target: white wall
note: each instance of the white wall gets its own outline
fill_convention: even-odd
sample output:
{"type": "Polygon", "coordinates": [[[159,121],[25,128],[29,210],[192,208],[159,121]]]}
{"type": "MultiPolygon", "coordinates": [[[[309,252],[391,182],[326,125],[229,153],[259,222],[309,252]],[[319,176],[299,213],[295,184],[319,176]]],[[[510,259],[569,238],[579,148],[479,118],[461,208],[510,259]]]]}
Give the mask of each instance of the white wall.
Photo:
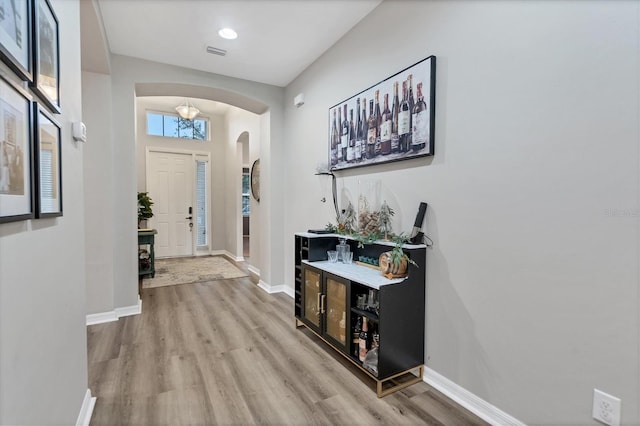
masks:
{"type": "MultiPolygon", "coordinates": [[[[326,162],[328,108],[429,55],[437,55],[435,157],[341,172],[338,185],[357,198],[359,179],[381,181],[382,191],[397,202],[396,229],[408,232],[421,200],[429,203],[425,228],[435,244],[427,253],[426,360],[427,366],[520,420],[533,424],[595,424],[591,417],[593,387],[622,398],[622,423],[640,424],[639,343],[640,336],[639,233],[639,44],[640,10],[639,1],[523,1],[439,2],[385,1],[286,88],[285,253],[293,253],[293,233],[335,220],[330,203],[322,204],[319,198],[331,199],[329,178],[313,176],[317,162],[326,162]],[[305,93],[305,105],[298,110],[291,105],[294,95],[305,93]]],[[[286,271],[293,271],[292,256],[286,256],[286,271]]],[[[285,274],[287,286],[293,288],[293,274],[285,274]]]]}
{"type": "MultiPolygon", "coordinates": [[[[242,256],[243,252],[242,235],[241,192],[242,167],[246,166],[250,168],[254,161],[258,158],[261,144],[260,139],[260,116],[256,114],[237,108],[231,108],[226,115],[226,138],[227,150],[226,165],[227,187],[226,196],[227,204],[225,218],[227,226],[227,238],[226,245],[227,249],[238,257],[242,256]],[[247,151],[248,161],[243,163],[243,143],[238,141],[244,132],[248,132],[248,147],[247,151]]],[[[260,270],[260,252],[259,248],[260,236],[261,205],[250,196],[250,231],[251,235],[250,242],[250,264],[260,270]]]]}
{"type": "Polygon", "coordinates": [[[63,217],[0,224],[0,424],[75,424],[87,386],[86,330],[85,323],[85,222],[83,184],[83,145],[72,140],[71,123],[82,119],[80,51],[79,2],[71,0],[53,0],[52,5],[59,20],[60,40],[60,78],[62,114],[55,116],[62,128],[62,174],[64,213],[63,217]]]}
{"type": "Polygon", "coordinates": [[[87,142],[84,146],[83,153],[84,192],[86,217],[85,224],[87,314],[93,314],[111,311],[115,308],[113,296],[114,264],[114,239],[112,229],[114,207],[112,150],[113,146],[111,138],[112,129],[111,112],[111,80],[109,75],[82,71],[82,102],[83,121],[87,127],[87,142]]]}

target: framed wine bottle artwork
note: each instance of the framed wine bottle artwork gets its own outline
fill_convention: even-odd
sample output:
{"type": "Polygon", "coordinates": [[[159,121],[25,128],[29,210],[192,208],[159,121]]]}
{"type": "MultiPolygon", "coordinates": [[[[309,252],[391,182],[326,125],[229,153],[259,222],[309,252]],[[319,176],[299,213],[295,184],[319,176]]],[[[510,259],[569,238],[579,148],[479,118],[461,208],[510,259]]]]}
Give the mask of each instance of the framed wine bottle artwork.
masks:
{"type": "Polygon", "coordinates": [[[330,170],[339,170],[404,160],[434,155],[435,109],[435,90],[436,56],[429,56],[376,84],[331,107],[329,111],[329,136],[328,153],[330,170]]]}

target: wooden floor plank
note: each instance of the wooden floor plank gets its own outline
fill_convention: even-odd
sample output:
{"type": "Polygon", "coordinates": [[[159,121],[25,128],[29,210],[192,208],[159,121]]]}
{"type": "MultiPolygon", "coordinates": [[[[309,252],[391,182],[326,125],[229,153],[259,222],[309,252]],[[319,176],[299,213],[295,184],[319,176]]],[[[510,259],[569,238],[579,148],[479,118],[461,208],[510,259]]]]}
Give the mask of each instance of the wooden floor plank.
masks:
{"type": "Polygon", "coordinates": [[[97,398],[91,425],[166,425],[255,424],[275,425],[298,424],[374,424],[481,425],[485,423],[422,382],[381,399],[375,395],[373,381],[308,330],[294,326],[292,299],[283,294],[270,295],[261,290],[248,277],[144,290],[142,315],[121,318],[118,322],[89,326],[87,331],[90,388],[97,398]]]}

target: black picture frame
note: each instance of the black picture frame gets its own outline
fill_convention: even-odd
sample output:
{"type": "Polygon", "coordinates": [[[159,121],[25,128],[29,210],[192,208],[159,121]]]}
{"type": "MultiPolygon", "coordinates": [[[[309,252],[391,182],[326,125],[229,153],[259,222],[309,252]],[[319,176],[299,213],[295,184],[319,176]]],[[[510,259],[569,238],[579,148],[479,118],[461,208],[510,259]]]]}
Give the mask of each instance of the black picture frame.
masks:
{"type": "Polygon", "coordinates": [[[0,58],[21,80],[32,82],[33,76],[32,28],[32,0],[0,0],[0,16],[4,17],[0,23],[0,58]]]}
{"type": "Polygon", "coordinates": [[[34,117],[34,134],[36,182],[36,218],[58,217],[63,215],[62,170],[61,127],[51,113],[36,102],[33,109],[34,117]]]}
{"type": "Polygon", "coordinates": [[[370,87],[329,108],[328,127],[329,131],[328,158],[329,170],[334,171],[400,161],[434,155],[436,67],[436,57],[432,55],[414,64],[370,87]],[[372,107],[386,118],[384,99],[387,99],[389,120],[385,120],[370,132],[368,124],[365,131],[358,123],[359,114],[366,116],[366,121],[370,120],[372,107]],[[403,99],[403,88],[404,84],[412,95],[412,101],[403,99]],[[393,112],[396,89],[398,92],[398,120],[393,112]],[[365,105],[363,114],[360,110],[361,104],[365,105]]]}
{"type": "Polygon", "coordinates": [[[35,192],[34,187],[34,170],[32,96],[19,85],[5,75],[0,73],[0,223],[28,220],[35,218],[34,209],[35,192]]]}
{"type": "Polygon", "coordinates": [[[32,89],[51,112],[57,114],[61,113],[60,102],[60,71],[59,48],[59,29],[58,20],[49,0],[33,0],[32,12],[33,16],[32,42],[33,48],[33,79],[31,85],[32,89]]]}

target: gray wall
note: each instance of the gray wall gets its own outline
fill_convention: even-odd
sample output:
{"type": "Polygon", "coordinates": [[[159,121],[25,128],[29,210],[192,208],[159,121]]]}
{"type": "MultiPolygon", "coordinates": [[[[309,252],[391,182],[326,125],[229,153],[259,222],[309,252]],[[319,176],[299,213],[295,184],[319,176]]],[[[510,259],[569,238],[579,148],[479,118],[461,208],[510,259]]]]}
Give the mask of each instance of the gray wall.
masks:
{"type": "Polygon", "coordinates": [[[85,322],[85,266],[83,167],[83,144],[73,142],[71,135],[71,122],[81,121],[81,92],[79,2],[74,0],[53,0],[52,4],[60,24],[60,57],[62,114],[55,116],[62,129],[62,158],[64,217],[0,224],[0,424],[75,424],[87,387],[86,331],[85,322]]]}
{"type": "Polygon", "coordinates": [[[84,174],[86,263],[87,313],[100,313],[114,310],[113,290],[114,268],[113,261],[115,251],[113,229],[114,196],[113,177],[111,102],[111,80],[109,75],[82,71],[82,103],[83,121],[87,127],[87,142],[84,146],[84,174]]]}
{"type": "MultiPolygon", "coordinates": [[[[112,85],[112,109],[113,125],[114,201],[114,245],[119,248],[114,257],[114,306],[119,307],[135,305],[137,300],[136,228],[135,203],[136,184],[135,121],[135,84],[177,83],[206,88],[222,88],[246,98],[250,98],[266,106],[269,110],[261,116],[269,119],[270,124],[261,124],[260,154],[263,159],[263,183],[267,188],[267,196],[269,186],[281,187],[283,178],[282,158],[277,155],[273,157],[273,152],[279,153],[283,142],[282,132],[283,126],[282,88],[219,75],[122,56],[115,55],[111,57],[112,85]]],[[[276,193],[266,207],[269,212],[269,232],[275,232],[260,241],[267,241],[268,247],[261,247],[261,271],[265,280],[281,285],[284,281],[284,266],[280,257],[272,259],[270,253],[281,253],[283,243],[283,205],[276,193]]]]}
{"type": "MultiPolygon", "coordinates": [[[[437,55],[436,155],[432,158],[340,172],[339,190],[356,201],[360,181],[380,181],[382,195],[396,205],[395,230],[409,231],[420,200],[430,203],[425,226],[435,245],[427,252],[426,366],[522,421],[533,424],[591,424],[592,389],[596,387],[622,399],[622,421],[628,424],[640,424],[639,353],[639,187],[639,2],[635,1],[467,1],[385,1],[285,89],[286,180],[285,253],[293,253],[293,232],[326,224],[334,218],[330,203],[320,203],[323,196],[330,200],[329,178],[313,176],[317,162],[326,162],[328,108],[429,55],[437,55]],[[291,106],[294,95],[304,92],[306,105],[298,109],[291,106]]],[[[292,256],[286,256],[286,271],[293,270],[292,256]]],[[[293,287],[292,274],[287,274],[287,287],[293,287]]]]}

